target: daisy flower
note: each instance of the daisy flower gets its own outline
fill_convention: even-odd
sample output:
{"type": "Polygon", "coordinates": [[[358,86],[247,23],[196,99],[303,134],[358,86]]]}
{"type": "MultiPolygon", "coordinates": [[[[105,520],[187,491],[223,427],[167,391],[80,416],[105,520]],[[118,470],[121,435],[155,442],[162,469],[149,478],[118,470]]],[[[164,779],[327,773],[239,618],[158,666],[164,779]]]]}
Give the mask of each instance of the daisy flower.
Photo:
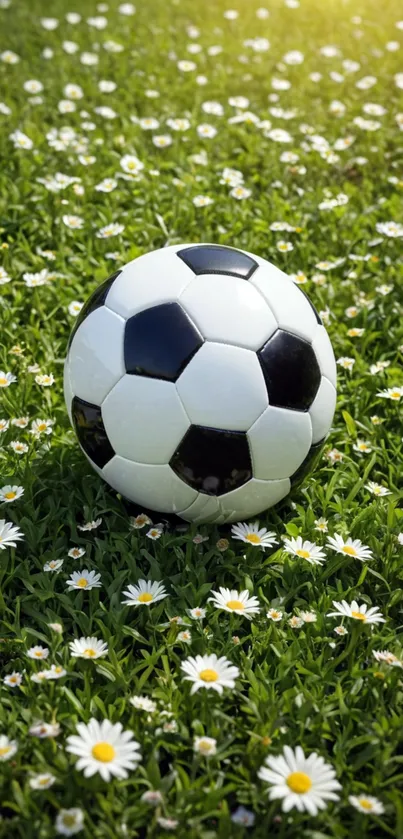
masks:
{"type": "Polygon", "coordinates": [[[133,734],[130,730],[123,731],[123,725],[119,722],[113,725],[107,718],[100,723],[92,717],[88,725],[81,723],[77,724],[77,735],[72,735],[67,738],[66,750],[79,758],[76,764],[76,768],[83,771],[86,778],[93,776],[98,772],[104,781],[108,782],[113,777],[123,779],[128,777],[128,770],[136,769],[141,758],[138,742],[133,739],[133,734]]]}
{"type": "Polygon", "coordinates": [[[153,540],[157,540],[161,537],[162,533],[162,528],[158,527],[154,527],[149,530],[146,534],[147,537],[153,540]]]}
{"type": "Polygon", "coordinates": [[[390,666],[403,667],[403,661],[400,659],[393,653],[387,650],[383,650],[379,651],[373,651],[373,655],[378,662],[382,662],[387,664],[390,666]]]}
{"type": "Polygon", "coordinates": [[[27,656],[30,658],[40,660],[47,659],[49,655],[49,649],[40,645],[37,645],[30,648],[27,652],[27,656]]]}
{"type": "Polygon", "coordinates": [[[48,387],[52,386],[54,383],[54,377],[52,373],[50,374],[39,374],[35,376],[35,381],[39,386],[48,387]]]}
{"type": "Polygon", "coordinates": [[[158,582],[154,582],[147,580],[139,580],[137,585],[129,585],[127,590],[122,592],[128,599],[120,602],[123,604],[134,606],[144,605],[148,606],[168,596],[168,594],[165,589],[164,585],[158,582]]]}
{"type": "Polygon", "coordinates": [[[225,686],[231,689],[235,688],[235,680],[239,675],[239,669],[230,662],[225,656],[218,658],[215,653],[210,655],[191,657],[185,660],[181,665],[181,669],[185,674],[184,679],[192,682],[191,695],[201,688],[212,689],[221,694],[225,686]]]}
{"type": "Polygon", "coordinates": [[[339,357],[337,360],[337,364],[345,369],[350,370],[352,370],[355,363],[355,359],[350,357],[339,357]]]}
{"type": "Polygon", "coordinates": [[[44,670],[40,670],[35,673],[31,674],[31,681],[33,681],[38,684],[46,680],[46,671],[44,670]]]}
{"type": "Polygon", "coordinates": [[[6,686],[11,687],[16,687],[21,685],[23,676],[22,674],[14,670],[12,673],[4,677],[3,682],[6,686]]]}
{"type": "Polygon", "coordinates": [[[15,740],[11,740],[5,735],[0,735],[0,761],[4,761],[8,760],[16,753],[17,749],[17,743],[15,740]]]}
{"type": "Polygon", "coordinates": [[[352,602],[350,606],[345,599],[340,602],[332,601],[336,611],[334,612],[327,613],[327,616],[337,617],[344,616],[369,624],[373,624],[385,622],[385,618],[383,618],[382,614],[377,607],[368,608],[367,604],[363,604],[359,605],[355,599],[352,602]]]}
{"type": "Polygon", "coordinates": [[[18,499],[22,496],[24,492],[24,488],[22,486],[14,485],[4,485],[0,490],[0,502],[6,503],[10,503],[18,499]]]}
{"type": "Polygon", "coordinates": [[[320,532],[327,532],[328,530],[328,521],[323,517],[318,518],[320,519],[315,520],[314,525],[315,523],[315,527],[314,529],[320,532]]]}
{"type": "Polygon", "coordinates": [[[43,569],[44,572],[58,571],[62,568],[64,561],[65,560],[59,559],[57,560],[52,560],[44,564],[43,569]]]}
{"type": "Polygon", "coordinates": [[[203,207],[211,205],[214,202],[212,198],[208,196],[204,195],[198,195],[193,198],[193,202],[194,206],[199,207],[203,207]]]}
{"type": "Polygon", "coordinates": [[[62,220],[64,225],[70,229],[81,229],[84,225],[84,221],[81,217],[73,215],[63,215],[62,220]]]}
{"type": "Polygon", "coordinates": [[[353,444],[353,450],[358,452],[361,453],[369,453],[372,451],[372,447],[370,443],[367,441],[359,439],[357,439],[356,443],[353,444]]]}
{"type": "Polygon", "coordinates": [[[84,812],[79,808],[72,808],[68,809],[61,809],[58,814],[55,821],[55,829],[57,833],[66,836],[72,836],[80,832],[84,827],[84,812]]]}
{"type": "Polygon", "coordinates": [[[68,552],[68,556],[75,559],[81,558],[86,553],[85,549],[77,547],[72,547],[68,552]]]}
{"type": "Polygon", "coordinates": [[[111,223],[103,227],[98,230],[96,234],[97,238],[106,239],[104,238],[109,238],[113,236],[118,235],[123,232],[125,228],[123,224],[115,223],[111,223]]]}
{"type": "Polygon", "coordinates": [[[223,587],[219,587],[219,592],[212,592],[212,596],[208,599],[216,608],[242,615],[250,620],[254,614],[259,613],[260,610],[258,598],[254,596],[250,596],[248,591],[244,590],[240,592],[223,587]]]}
{"type": "Polygon", "coordinates": [[[126,155],[121,158],[120,163],[122,170],[128,174],[137,175],[140,171],[144,169],[144,165],[138,158],[133,155],[126,155]]]}
{"type": "Polygon", "coordinates": [[[67,671],[60,665],[52,664],[48,670],[42,671],[46,680],[55,680],[61,678],[67,674],[67,671]]]}
{"type": "Polygon", "coordinates": [[[192,640],[192,638],[191,634],[189,630],[186,630],[179,632],[177,636],[177,640],[184,643],[190,644],[192,640]]]}
{"type": "Polygon", "coordinates": [[[369,481],[364,487],[372,494],[379,497],[383,497],[391,494],[391,491],[386,487],[373,481],[369,481]]]}
{"type": "Polygon", "coordinates": [[[79,525],[77,526],[79,530],[84,531],[89,531],[93,530],[97,528],[101,525],[102,521],[102,518],[98,518],[95,520],[93,520],[84,524],[85,525],[79,525]]]}
{"type": "Polygon", "coordinates": [[[341,784],[336,780],[334,768],[315,752],[311,753],[306,759],[303,749],[299,745],[294,749],[284,745],[283,754],[276,757],[268,757],[258,773],[259,778],[270,785],[269,796],[270,800],[282,799],[282,812],[288,812],[295,807],[300,812],[307,811],[311,816],[316,816],[319,810],[325,809],[327,800],[338,800],[339,796],[335,791],[341,789],[341,784]]]}
{"type": "Polygon", "coordinates": [[[151,519],[147,515],[143,514],[139,514],[138,516],[130,518],[130,526],[135,529],[141,529],[147,525],[152,525],[151,519]]]}
{"type": "Polygon", "coordinates": [[[49,623],[47,624],[49,628],[58,634],[62,634],[63,632],[63,628],[62,624],[58,623],[49,623]]]}
{"type": "Polygon", "coordinates": [[[26,417],[17,417],[12,419],[11,421],[11,425],[21,428],[26,428],[28,424],[29,420],[29,417],[25,416],[26,417]]]}
{"type": "Polygon", "coordinates": [[[97,659],[108,654],[108,647],[107,643],[100,640],[93,636],[89,637],[82,637],[71,642],[69,644],[71,656],[74,658],[97,659]]]}
{"type": "Polygon", "coordinates": [[[32,422],[30,432],[32,434],[36,437],[38,437],[42,434],[48,435],[52,434],[53,428],[54,420],[46,419],[37,419],[32,422]]]}
{"type": "Polygon", "coordinates": [[[36,790],[43,789],[47,789],[51,787],[55,782],[56,778],[53,774],[49,773],[41,773],[32,776],[29,780],[29,785],[32,789],[36,790]]]}
{"type": "Polygon", "coordinates": [[[10,448],[12,448],[14,452],[20,455],[25,454],[28,450],[28,445],[20,441],[12,441],[10,444],[10,448]]]}
{"type": "MultiPolygon", "coordinates": [[[[42,721],[39,721],[30,726],[29,731],[30,734],[39,738],[39,739],[43,739],[55,737],[60,734],[60,727],[59,723],[46,723],[42,721]]],[[[41,671],[44,673],[47,671],[41,671]]],[[[42,677],[46,679],[46,676],[42,677]]]]}
{"type": "Polygon", "coordinates": [[[317,618],[317,614],[311,611],[300,611],[300,616],[304,623],[312,623],[316,622],[317,618]]]}
{"type": "Polygon", "coordinates": [[[309,541],[303,541],[301,536],[294,538],[288,538],[284,540],[284,549],[288,554],[300,557],[312,564],[317,565],[321,565],[326,558],[326,556],[321,548],[316,545],[316,544],[309,541]]]}
{"type": "Polygon", "coordinates": [[[192,542],[197,545],[202,543],[206,541],[208,541],[209,537],[198,533],[193,537],[192,542]]]}
{"type": "Polygon", "coordinates": [[[188,613],[191,618],[195,620],[203,619],[205,617],[206,613],[206,609],[205,609],[201,607],[195,607],[195,608],[188,610],[188,613]]]}
{"type": "Polygon", "coordinates": [[[76,589],[82,589],[91,590],[92,588],[101,587],[102,583],[100,582],[101,576],[98,572],[85,570],[72,573],[70,579],[66,581],[69,590],[76,589]]]}
{"type": "Polygon", "coordinates": [[[327,542],[328,546],[338,553],[346,555],[350,557],[356,558],[362,561],[366,561],[372,558],[372,552],[370,548],[362,543],[358,538],[354,540],[349,536],[345,541],[340,535],[336,534],[332,537],[328,537],[327,542]]]}
{"type": "Polygon", "coordinates": [[[157,703],[145,696],[132,696],[129,701],[135,709],[144,711],[148,713],[155,713],[157,709],[157,703]]]}
{"type": "Polygon", "coordinates": [[[216,747],[217,741],[213,738],[205,736],[195,737],[193,745],[194,752],[203,756],[208,757],[215,755],[217,750],[216,747]]]}
{"type": "Polygon", "coordinates": [[[17,381],[17,377],[13,374],[9,372],[0,371],[0,387],[6,388],[17,381]]]}
{"type": "Polygon", "coordinates": [[[266,529],[265,527],[259,529],[259,524],[257,521],[251,524],[243,523],[237,523],[232,526],[231,531],[233,538],[255,546],[260,546],[264,548],[269,548],[278,543],[277,541],[275,533],[266,529]]]}
{"type": "Polygon", "coordinates": [[[19,528],[15,526],[3,519],[0,519],[0,550],[4,550],[8,547],[12,547],[15,548],[17,541],[22,540],[24,537],[19,528]]]}
{"type": "Polygon", "coordinates": [[[275,608],[270,608],[266,614],[266,617],[274,622],[278,622],[282,619],[283,613],[275,608]]]}
{"type": "Polygon", "coordinates": [[[393,386],[375,394],[380,397],[390,399],[393,401],[399,401],[403,396],[403,387],[393,386]]]}
{"type": "Polygon", "coordinates": [[[348,634],[348,631],[344,626],[340,625],[336,627],[335,626],[334,632],[340,636],[344,636],[344,635],[348,634]]]}
{"type": "Polygon", "coordinates": [[[348,797],[349,803],[358,811],[367,815],[371,814],[380,815],[384,813],[384,807],[380,800],[373,796],[364,794],[363,795],[355,796],[352,795],[348,797]]]}
{"type": "Polygon", "coordinates": [[[296,615],[294,615],[288,620],[288,624],[291,628],[296,629],[298,629],[302,627],[304,622],[302,618],[296,615]]]}

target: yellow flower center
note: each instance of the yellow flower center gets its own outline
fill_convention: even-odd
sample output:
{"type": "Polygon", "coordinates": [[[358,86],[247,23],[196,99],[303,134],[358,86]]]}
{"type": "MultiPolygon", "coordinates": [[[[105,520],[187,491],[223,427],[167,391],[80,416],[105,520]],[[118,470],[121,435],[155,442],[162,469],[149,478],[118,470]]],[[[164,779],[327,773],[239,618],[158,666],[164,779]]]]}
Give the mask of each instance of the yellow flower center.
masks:
{"type": "Polygon", "coordinates": [[[138,602],[143,603],[148,603],[152,601],[153,600],[153,596],[151,593],[147,592],[142,592],[138,597],[138,602]]]}
{"type": "Polygon", "coordinates": [[[369,811],[373,809],[373,806],[372,802],[365,798],[360,798],[359,801],[360,806],[369,811]]]}
{"type": "Polygon", "coordinates": [[[49,776],[42,777],[44,778],[39,779],[39,783],[41,786],[45,786],[49,781],[49,776]]]}
{"type": "Polygon", "coordinates": [[[366,619],[366,614],[357,611],[353,611],[352,610],[351,615],[354,619],[360,620],[365,622],[367,618],[366,619]]]}
{"type": "Polygon", "coordinates": [[[11,747],[9,746],[3,746],[5,747],[0,747],[0,756],[5,756],[11,749],[11,747]]]}
{"type": "Polygon", "coordinates": [[[42,431],[46,430],[47,426],[46,423],[43,422],[38,424],[37,429],[38,431],[42,431]]]}
{"type": "Polygon", "coordinates": [[[8,383],[6,378],[2,376],[1,378],[0,376],[0,385],[6,385],[8,383]]]}
{"type": "Polygon", "coordinates": [[[296,552],[296,554],[300,557],[307,559],[310,557],[310,552],[306,550],[302,549],[298,549],[296,552]]]}
{"type": "Polygon", "coordinates": [[[237,600],[229,600],[231,601],[227,601],[226,605],[229,609],[234,610],[242,610],[244,609],[244,605],[241,601],[237,600]]]}
{"type": "Polygon", "coordinates": [[[43,654],[42,651],[35,651],[34,655],[39,658],[42,658],[43,654]]]}
{"type": "Polygon", "coordinates": [[[83,588],[87,587],[88,583],[88,581],[86,578],[82,577],[76,581],[76,585],[83,588]]]}
{"type": "Polygon", "coordinates": [[[251,532],[250,532],[246,534],[245,539],[247,541],[253,544],[259,544],[261,543],[261,539],[258,535],[258,534],[251,532]]]}
{"type": "Polygon", "coordinates": [[[63,817],[63,822],[66,827],[74,827],[76,824],[76,817],[72,815],[66,813],[63,817]]]}
{"type": "Polygon", "coordinates": [[[63,671],[63,668],[61,666],[57,666],[55,667],[54,668],[54,673],[59,674],[63,671]]]}
{"type": "MultiPolygon", "coordinates": [[[[400,392],[398,391],[392,391],[391,396],[391,398],[396,399],[400,399],[400,392]]],[[[1,384],[1,379],[0,382],[1,384]]]]}
{"type": "Polygon", "coordinates": [[[280,613],[278,611],[272,610],[271,615],[272,618],[275,619],[279,617],[280,617],[280,613]]]}
{"type": "Polygon", "coordinates": [[[4,496],[7,500],[11,500],[15,498],[16,496],[16,492],[11,491],[4,494],[6,495],[4,496]]]}
{"type": "Polygon", "coordinates": [[[86,648],[83,652],[83,654],[89,657],[93,657],[96,655],[96,651],[92,648],[86,648]]]}
{"type": "Polygon", "coordinates": [[[218,672],[212,669],[208,668],[201,671],[200,670],[199,677],[200,679],[205,682],[214,682],[218,680],[218,672]]]}
{"type": "Polygon", "coordinates": [[[91,752],[93,757],[97,760],[101,762],[106,763],[112,761],[115,757],[116,752],[114,748],[109,743],[105,742],[99,742],[92,748],[91,752]]]}
{"type": "Polygon", "coordinates": [[[201,752],[206,753],[210,752],[213,748],[212,744],[205,740],[201,740],[198,747],[201,752]]]}
{"type": "Polygon", "coordinates": [[[310,790],[312,786],[312,782],[310,778],[306,773],[297,771],[292,773],[287,777],[286,782],[288,786],[294,793],[301,794],[305,794],[310,790]]]}
{"type": "Polygon", "coordinates": [[[347,545],[343,545],[342,550],[344,553],[350,556],[357,556],[357,552],[355,548],[351,546],[347,545]]]}

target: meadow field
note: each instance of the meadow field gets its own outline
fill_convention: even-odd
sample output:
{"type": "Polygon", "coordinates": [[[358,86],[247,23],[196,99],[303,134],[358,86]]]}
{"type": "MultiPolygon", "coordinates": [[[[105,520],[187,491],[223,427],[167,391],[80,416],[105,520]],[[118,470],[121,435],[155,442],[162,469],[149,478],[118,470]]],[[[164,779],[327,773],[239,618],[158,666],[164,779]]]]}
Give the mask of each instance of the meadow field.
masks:
{"type": "Polygon", "coordinates": [[[238,0],[137,0],[133,3],[56,0],[0,0],[0,369],[0,693],[0,839],[44,839],[77,835],[85,839],[239,839],[247,837],[282,839],[403,839],[403,512],[401,503],[403,372],[403,9],[399,0],[238,0]],[[279,506],[244,527],[177,526],[132,510],[92,472],[70,427],[63,397],[63,366],[69,334],[82,305],[98,284],[129,260],[163,245],[201,241],[244,247],[281,267],[309,295],[329,330],[338,366],[338,404],[332,429],[316,471],[279,506]]]}

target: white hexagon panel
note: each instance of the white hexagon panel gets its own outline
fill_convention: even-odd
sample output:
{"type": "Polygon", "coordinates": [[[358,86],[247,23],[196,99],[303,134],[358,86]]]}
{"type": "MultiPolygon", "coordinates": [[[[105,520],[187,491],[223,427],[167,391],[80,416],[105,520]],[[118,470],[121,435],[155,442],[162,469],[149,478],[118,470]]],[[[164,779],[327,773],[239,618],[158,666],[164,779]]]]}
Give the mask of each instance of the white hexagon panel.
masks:
{"type": "Polygon", "coordinates": [[[114,450],[123,457],[140,463],[157,464],[162,465],[167,464],[189,427],[190,422],[181,402],[174,383],[126,374],[110,392],[102,404],[102,416],[106,433],[114,450]]]}
{"type": "Polygon", "coordinates": [[[123,343],[125,324],[124,319],[112,312],[107,307],[103,306],[91,312],[79,326],[74,335],[70,349],[68,366],[71,389],[75,395],[91,403],[100,405],[108,393],[125,373],[123,350],[123,343]]]}
{"type": "Polygon", "coordinates": [[[179,394],[189,418],[193,424],[219,429],[242,431],[246,431],[265,409],[268,404],[267,391],[262,371],[255,352],[236,346],[206,342],[193,357],[177,381],[176,386],[179,394]]]}
{"type": "Polygon", "coordinates": [[[192,270],[181,260],[176,255],[181,246],[172,246],[163,249],[163,260],[161,257],[162,251],[155,251],[140,257],[127,264],[123,269],[111,288],[106,300],[106,306],[124,318],[130,317],[152,306],[177,300],[184,289],[194,276],[192,270]]]}
{"type": "Polygon", "coordinates": [[[271,310],[258,291],[252,284],[240,278],[224,275],[202,275],[193,278],[180,295],[180,303],[189,314],[206,341],[224,343],[257,351],[277,329],[278,324],[271,310]]]}

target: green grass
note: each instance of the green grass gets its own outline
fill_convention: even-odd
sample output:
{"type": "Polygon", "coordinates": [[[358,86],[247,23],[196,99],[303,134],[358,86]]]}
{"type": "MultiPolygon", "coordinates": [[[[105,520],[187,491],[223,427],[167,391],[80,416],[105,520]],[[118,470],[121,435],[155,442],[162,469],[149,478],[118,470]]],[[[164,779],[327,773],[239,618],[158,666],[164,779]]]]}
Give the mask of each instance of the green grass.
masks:
{"type": "Polygon", "coordinates": [[[78,5],[84,22],[71,26],[63,18],[73,8],[62,0],[16,0],[0,12],[1,50],[13,49],[22,59],[14,66],[0,61],[1,98],[13,113],[1,115],[0,225],[2,266],[12,281],[1,286],[1,369],[16,374],[17,381],[1,391],[0,419],[30,416],[26,429],[11,426],[2,436],[1,485],[18,484],[25,490],[20,500],[2,505],[1,516],[21,528],[25,540],[0,553],[1,678],[15,670],[24,674],[21,687],[1,687],[0,732],[19,742],[15,756],[1,763],[1,838],[51,839],[60,808],[81,807],[85,824],[78,836],[106,839],[164,836],[208,839],[246,836],[307,839],[403,837],[401,669],[376,662],[372,652],[387,649],[402,658],[403,550],[396,537],[401,529],[402,403],[377,396],[386,387],[403,386],[402,276],[401,239],[379,235],[375,224],[402,218],[402,136],[396,118],[403,103],[393,75],[402,71],[401,52],[386,49],[387,42],[402,40],[400,3],[302,1],[295,10],[273,0],[268,21],[255,18],[257,3],[241,2],[235,22],[222,17],[229,4],[139,0],[136,16],[124,17],[111,0],[104,31],[89,27],[84,19],[101,13],[87,0],[78,5]],[[281,506],[259,519],[280,537],[297,535],[323,545],[327,536],[315,530],[315,519],[325,516],[330,533],[357,538],[372,549],[373,558],[365,563],[327,550],[327,562],[317,567],[287,555],[278,545],[264,552],[233,540],[227,529],[199,528],[209,541],[194,545],[195,528],[166,530],[155,543],[130,526],[128,509],[91,471],[70,430],[63,399],[63,362],[73,318],[67,311],[71,301],[84,301],[100,281],[130,259],[166,243],[216,241],[258,253],[290,273],[304,271],[309,281],[303,286],[319,310],[330,310],[329,330],[336,356],[355,359],[352,372],[339,367],[338,408],[325,453],[337,448],[343,460],[335,463],[325,454],[313,476],[281,506]],[[283,812],[256,774],[267,756],[278,755],[286,744],[320,753],[334,768],[342,787],[339,799],[317,816],[283,812]],[[66,738],[91,717],[121,721],[141,745],[142,763],[124,780],[85,779],[65,749],[66,738]],[[234,690],[191,694],[179,668],[186,657],[211,652],[226,656],[241,671],[234,690]],[[260,599],[261,612],[251,621],[215,609],[207,597],[221,585],[250,591],[260,599]],[[387,622],[372,627],[344,618],[345,637],[333,633],[338,621],[326,616],[334,600],[355,600],[379,608],[387,622]],[[290,132],[293,141],[285,146],[268,138],[257,125],[227,123],[236,112],[227,98],[247,95],[251,112],[290,132]],[[142,578],[163,581],[170,596],[148,609],[122,607],[122,589],[142,578]],[[92,165],[82,166],[73,147],[60,152],[50,147],[45,134],[66,124],[88,139],[88,153],[97,157],[92,165]],[[140,180],[121,180],[109,195],[93,189],[103,178],[117,175],[123,154],[136,154],[145,165],[140,180]],[[48,663],[64,665],[68,675],[56,681],[33,682],[30,676],[41,667],[25,654],[36,643],[50,648],[48,663]],[[307,124],[332,147],[337,139],[353,135],[356,141],[331,164],[312,149],[299,125],[307,124]],[[92,634],[109,644],[108,656],[94,661],[69,658],[69,641],[92,634]],[[69,574],[84,567],[101,573],[102,587],[86,593],[66,590],[69,574]],[[220,182],[223,167],[240,169],[251,196],[238,202],[220,182]],[[85,194],[76,196],[72,186],[54,194],[37,181],[60,172],[80,178],[85,194]],[[347,797],[363,793],[378,796],[385,809],[381,816],[359,814],[347,797]],[[74,114],[57,113],[67,83],[80,84],[84,92],[74,114]],[[58,737],[38,740],[28,730],[37,719],[61,724],[58,737]],[[193,739],[203,734],[217,739],[217,754],[207,759],[193,753],[193,739]],[[256,815],[254,828],[234,825],[230,816],[240,803],[256,815]],[[159,705],[155,715],[133,709],[128,699],[135,694],[145,694],[159,705]],[[58,779],[48,790],[31,790],[30,776],[48,770],[58,779]],[[35,418],[54,420],[52,435],[35,438],[28,429],[35,418]],[[96,231],[110,221],[124,224],[124,233],[110,240],[97,239],[96,231]],[[33,105],[22,85],[31,78],[43,82],[42,103],[33,105]],[[28,289],[22,277],[49,268],[50,284],[28,289]],[[303,609],[316,612],[316,622],[294,629],[287,621],[303,609]],[[40,387],[27,367],[34,364],[56,379],[50,388],[40,387]],[[290,79],[292,87],[270,103],[272,77],[290,79]],[[18,128],[34,142],[31,150],[15,149],[9,135],[18,128]],[[189,24],[199,26],[201,53],[187,53],[189,24]],[[318,209],[326,195],[346,194],[349,202],[332,210],[318,209]],[[130,117],[156,116],[161,124],[157,131],[143,131],[130,117]],[[306,60],[298,66],[278,65],[287,50],[302,50],[306,60]],[[268,37],[272,48],[259,54],[242,42],[257,36],[268,37]],[[139,799],[149,788],[162,791],[162,804],[154,809],[139,799]],[[184,133],[168,129],[165,119],[186,116],[192,126],[184,133]],[[284,150],[298,153],[304,175],[278,159],[284,150]],[[206,115],[200,105],[210,99],[223,104],[224,116],[206,115]],[[83,218],[83,229],[69,230],[60,220],[66,212],[83,218]],[[178,641],[177,615],[190,625],[191,644],[178,641]],[[212,140],[197,137],[196,126],[205,122],[219,129],[212,140]],[[382,103],[387,113],[375,118],[362,112],[364,103],[382,103]],[[384,499],[369,494],[367,481],[379,482],[391,491],[384,499]],[[290,121],[270,114],[270,107],[295,108],[298,114],[290,121]],[[167,149],[153,146],[152,134],[171,134],[173,142],[167,149]],[[83,50],[99,55],[98,66],[83,66],[78,59],[83,50]],[[342,261],[315,283],[320,261],[342,261]],[[45,31],[39,18],[51,15],[61,21],[56,31],[45,31]],[[373,132],[353,123],[358,115],[381,123],[373,132]],[[337,44],[343,56],[327,58],[318,51],[325,45],[337,44]],[[188,610],[198,606],[208,609],[203,622],[189,620],[188,610]],[[368,91],[356,87],[356,80],[374,75],[378,83],[368,91]],[[198,64],[195,72],[180,72],[176,61],[187,58],[198,64]],[[89,533],[76,526],[100,516],[103,524],[89,533]],[[274,232],[269,225],[285,220],[299,231],[274,232]],[[16,455],[8,444],[17,439],[29,445],[27,453],[16,455]],[[60,573],[43,572],[44,563],[64,559],[60,573]],[[334,99],[346,104],[344,117],[328,113],[334,99]],[[116,92],[100,93],[99,79],[116,81],[116,92]],[[265,615],[272,606],[282,609],[283,619],[275,624],[265,615]],[[111,39],[125,47],[119,54],[106,51],[101,45],[111,39]],[[211,206],[196,208],[192,199],[199,194],[213,198],[211,206]],[[372,451],[360,455],[353,447],[358,439],[368,440],[372,451]],[[61,48],[64,40],[76,41],[80,51],[71,56],[61,48]],[[361,62],[357,73],[343,71],[343,58],[361,62]],[[171,832],[156,821],[161,815],[179,821],[171,832]],[[102,104],[115,109],[114,120],[93,112],[102,104]],[[73,545],[86,549],[83,560],[67,557],[73,545]],[[190,159],[205,148],[209,159],[206,167],[190,159]],[[290,240],[295,249],[283,255],[275,243],[290,240]],[[389,362],[383,373],[370,374],[370,364],[389,362]],[[352,326],[366,330],[360,338],[347,335],[352,326]],[[63,624],[62,636],[48,628],[53,621],[63,624]],[[344,311],[355,304],[360,311],[351,320],[344,311]],[[207,54],[212,44],[224,47],[218,56],[207,54]],[[330,79],[330,71],[344,73],[344,82],[330,79]],[[53,59],[42,58],[43,47],[54,49],[53,59]],[[159,90],[159,99],[146,98],[146,89],[159,90]],[[37,248],[55,251],[50,263],[37,248]],[[197,73],[208,77],[205,87],[195,83],[197,73]],[[310,72],[322,72],[320,83],[309,80],[310,72]],[[229,539],[225,550],[216,547],[219,538],[229,539]],[[93,121],[95,131],[80,126],[93,121]],[[117,262],[106,256],[118,250],[117,262]]]}

